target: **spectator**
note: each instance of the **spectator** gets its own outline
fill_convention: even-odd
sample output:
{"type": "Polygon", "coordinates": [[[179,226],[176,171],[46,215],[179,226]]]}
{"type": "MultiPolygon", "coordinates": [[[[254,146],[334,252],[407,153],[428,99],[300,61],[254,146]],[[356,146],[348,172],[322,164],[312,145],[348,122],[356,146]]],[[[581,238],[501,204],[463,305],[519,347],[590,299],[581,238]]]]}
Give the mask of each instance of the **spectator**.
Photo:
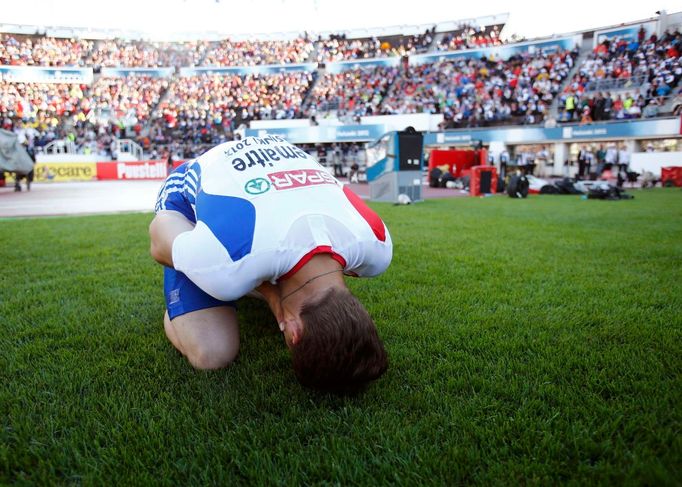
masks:
{"type": "Polygon", "coordinates": [[[398,68],[381,67],[360,68],[346,71],[336,74],[326,73],[317,83],[311,92],[308,113],[338,110],[340,115],[349,113],[356,117],[376,114],[380,112],[380,106],[390,86],[398,75],[398,68]]]}
{"type": "Polygon", "coordinates": [[[32,37],[7,34],[0,34],[0,63],[4,65],[27,66],[86,66],[85,58],[94,45],[93,41],[74,39],[60,39],[43,36],[32,37]]]}
{"type": "Polygon", "coordinates": [[[514,56],[508,60],[468,59],[464,58],[414,66],[403,76],[399,77],[391,87],[382,105],[382,114],[404,113],[443,113],[446,127],[473,126],[510,122],[514,120],[518,123],[536,123],[544,120],[548,107],[573,63],[573,53],[561,51],[553,54],[537,53],[514,56]]]}
{"type": "Polygon", "coordinates": [[[208,49],[203,65],[208,66],[246,66],[275,64],[302,63],[307,61],[314,48],[312,42],[303,37],[288,41],[254,41],[250,40],[234,41],[227,39],[217,43],[213,43],[208,49]]]}
{"type": "Polygon", "coordinates": [[[151,43],[140,41],[117,39],[100,41],[87,59],[87,65],[93,66],[97,70],[102,67],[152,67],[193,66],[198,64],[204,56],[208,46],[208,42],[202,41],[175,43],[151,43]]]}
{"type": "Polygon", "coordinates": [[[480,48],[501,45],[500,34],[500,26],[496,25],[481,27],[466,24],[462,24],[458,30],[445,34],[442,38],[438,45],[438,50],[447,51],[454,51],[458,50],[480,48]]]}

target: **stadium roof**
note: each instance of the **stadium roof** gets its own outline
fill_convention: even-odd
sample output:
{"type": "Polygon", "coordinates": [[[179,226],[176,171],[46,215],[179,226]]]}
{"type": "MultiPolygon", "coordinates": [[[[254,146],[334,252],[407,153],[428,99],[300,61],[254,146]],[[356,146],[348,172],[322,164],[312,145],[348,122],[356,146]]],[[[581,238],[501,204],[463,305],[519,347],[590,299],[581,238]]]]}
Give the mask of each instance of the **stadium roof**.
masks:
{"type": "Polygon", "coordinates": [[[484,18],[510,12],[505,35],[518,34],[527,38],[538,37],[653,17],[657,10],[679,11],[679,0],[656,0],[653,4],[638,2],[575,0],[569,4],[563,3],[552,4],[523,0],[488,0],[484,2],[444,2],[440,0],[420,0],[416,2],[401,0],[343,0],[254,0],[238,2],[234,0],[118,0],[114,2],[98,2],[95,6],[91,0],[20,0],[6,3],[3,7],[2,23],[36,26],[43,30],[58,27],[72,27],[89,28],[94,31],[117,30],[128,32],[145,33],[145,37],[156,39],[207,38],[252,34],[313,33],[336,32],[385,26],[432,25],[447,20],[484,18]]]}

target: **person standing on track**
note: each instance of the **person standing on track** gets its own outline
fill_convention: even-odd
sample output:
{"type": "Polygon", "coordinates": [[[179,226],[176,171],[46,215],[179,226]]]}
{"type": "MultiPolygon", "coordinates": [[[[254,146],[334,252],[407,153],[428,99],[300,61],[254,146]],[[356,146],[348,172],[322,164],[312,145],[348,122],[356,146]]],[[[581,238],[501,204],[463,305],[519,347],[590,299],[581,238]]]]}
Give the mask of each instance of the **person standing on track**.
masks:
{"type": "Polygon", "coordinates": [[[355,391],[382,375],[387,367],[387,356],[373,321],[361,303],[347,288],[343,276],[375,277],[385,271],[392,258],[392,241],[386,225],[360,198],[338,182],[311,156],[277,136],[269,135],[224,143],[175,169],[168,177],[160,192],[150,230],[152,258],[164,265],[164,289],[167,308],[163,323],[168,340],[198,369],[214,369],[228,366],[236,357],[240,346],[235,300],[255,291],[266,300],[277,321],[291,352],[295,375],[303,385],[330,391],[355,391]]]}

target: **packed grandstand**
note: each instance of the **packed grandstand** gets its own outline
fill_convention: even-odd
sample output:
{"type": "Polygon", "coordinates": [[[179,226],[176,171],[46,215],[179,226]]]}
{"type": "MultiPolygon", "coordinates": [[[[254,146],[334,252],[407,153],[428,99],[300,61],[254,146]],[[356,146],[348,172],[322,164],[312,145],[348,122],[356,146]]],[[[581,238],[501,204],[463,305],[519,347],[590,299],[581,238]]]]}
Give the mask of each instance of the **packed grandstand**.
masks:
{"type": "Polygon", "coordinates": [[[364,116],[424,113],[442,115],[441,129],[511,125],[554,126],[565,122],[590,123],[597,121],[660,117],[671,113],[682,73],[682,35],[678,29],[658,32],[635,26],[636,35],[607,35],[593,39],[594,32],[570,44],[539,43],[533,48],[489,51],[493,48],[526,46],[530,43],[503,43],[504,24],[478,25],[467,23],[445,33],[432,26],[417,34],[350,39],[346,34],[317,37],[307,34],[288,40],[240,40],[169,42],[117,39],[70,39],[11,33],[0,33],[0,62],[5,68],[0,83],[1,128],[23,132],[38,153],[54,141],[67,140],[77,152],[111,157],[115,139],[135,139],[151,157],[164,157],[171,152],[187,159],[220,142],[234,138],[239,129],[256,120],[309,119],[312,126],[331,116],[350,124],[364,116]],[[92,77],[86,81],[77,79],[26,80],[11,70],[24,67],[54,68],[57,73],[70,67],[91,69],[92,77]]]}

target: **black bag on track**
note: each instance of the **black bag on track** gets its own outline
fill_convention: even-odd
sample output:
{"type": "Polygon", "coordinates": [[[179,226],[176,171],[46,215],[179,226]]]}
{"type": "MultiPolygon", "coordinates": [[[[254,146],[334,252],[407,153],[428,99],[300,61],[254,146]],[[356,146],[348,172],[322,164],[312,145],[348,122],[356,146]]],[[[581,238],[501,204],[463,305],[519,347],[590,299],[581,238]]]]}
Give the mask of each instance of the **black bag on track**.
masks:
{"type": "Polygon", "coordinates": [[[509,183],[507,189],[507,193],[510,197],[515,198],[525,198],[528,196],[529,188],[529,183],[527,178],[523,175],[514,175],[510,177],[509,183]]]}

